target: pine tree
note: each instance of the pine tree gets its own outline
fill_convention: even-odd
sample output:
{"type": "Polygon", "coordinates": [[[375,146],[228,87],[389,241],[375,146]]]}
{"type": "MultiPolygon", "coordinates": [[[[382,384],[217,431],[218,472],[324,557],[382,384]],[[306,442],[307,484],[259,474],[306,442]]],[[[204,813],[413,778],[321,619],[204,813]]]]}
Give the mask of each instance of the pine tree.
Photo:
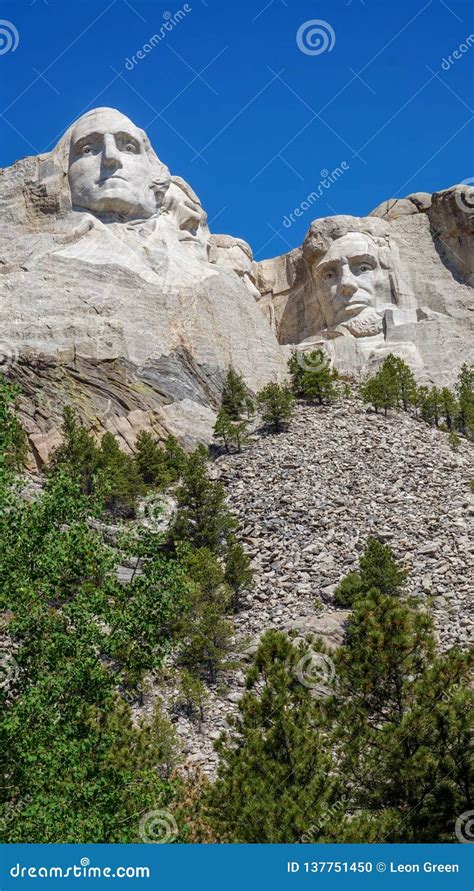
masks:
{"type": "Polygon", "coordinates": [[[214,428],[214,436],[223,441],[226,450],[229,454],[233,446],[239,454],[244,446],[250,441],[247,435],[248,422],[244,420],[237,421],[233,421],[225,409],[221,408],[218,414],[214,428]]]}
{"type": "Polygon", "coordinates": [[[434,386],[429,389],[421,407],[421,413],[424,420],[428,423],[437,427],[439,426],[440,419],[443,409],[443,401],[441,395],[441,391],[436,387],[434,386]]]}
{"type": "Polygon", "coordinates": [[[236,421],[240,420],[242,413],[251,401],[249,392],[241,376],[230,366],[225,380],[222,397],[222,407],[227,415],[232,421],[236,421]]]}
{"type": "Polygon", "coordinates": [[[293,415],[295,401],[290,388],[286,385],[281,385],[277,383],[270,383],[257,394],[257,401],[261,410],[263,423],[275,432],[279,432],[287,427],[293,415]]]}
{"type": "Polygon", "coordinates": [[[225,558],[225,580],[232,591],[232,605],[234,613],[239,610],[241,597],[243,591],[252,589],[253,583],[253,578],[254,574],[249,557],[247,555],[242,544],[236,538],[232,533],[228,540],[228,545],[225,558]]]}
{"type": "Polygon", "coordinates": [[[217,782],[210,790],[207,800],[206,818],[216,829],[222,840],[237,843],[297,843],[312,825],[314,829],[313,841],[324,841],[327,829],[325,808],[329,801],[337,799],[334,763],[327,745],[317,703],[309,689],[299,682],[298,670],[303,654],[281,632],[269,631],[263,636],[252,667],[247,676],[247,690],[239,704],[239,713],[228,736],[224,734],[216,747],[220,755],[217,782]]]}
{"type": "Polygon", "coordinates": [[[176,493],[178,508],[176,518],[171,530],[172,541],[182,541],[190,543],[196,549],[205,547],[214,553],[223,554],[226,548],[227,537],[236,528],[236,521],[231,515],[226,505],[224,489],[221,483],[210,480],[207,473],[207,453],[202,446],[189,456],[182,478],[181,484],[176,493]]]}
{"type": "Polygon", "coordinates": [[[27,461],[27,437],[16,415],[15,408],[19,392],[17,388],[10,384],[0,375],[0,474],[18,473],[27,461]]]}
{"type": "Polygon", "coordinates": [[[442,408],[442,412],[445,420],[448,431],[452,430],[458,411],[457,402],[455,396],[449,388],[445,387],[441,389],[440,396],[440,400],[442,408]]]}
{"type": "Polygon", "coordinates": [[[164,451],[158,444],[150,432],[143,430],[138,435],[136,441],[136,448],[135,461],[141,477],[147,486],[154,486],[165,487],[169,483],[169,479],[165,465],[164,451]]]}
{"type": "Polygon", "coordinates": [[[62,442],[52,453],[49,465],[49,471],[53,474],[61,469],[69,473],[79,480],[82,492],[88,495],[92,494],[96,474],[99,468],[100,458],[100,451],[93,437],[81,423],[76,413],[70,406],[65,406],[63,413],[63,420],[61,430],[62,442]]]}
{"type": "Polygon", "coordinates": [[[292,384],[293,394],[310,402],[316,402],[321,405],[326,402],[332,402],[337,398],[338,394],[336,383],[339,376],[336,369],[332,369],[328,358],[322,349],[306,353],[293,353],[288,363],[292,384]]]}
{"type": "Polygon", "coordinates": [[[338,680],[336,695],[331,703],[336,724],[340,762],[338,766],[350,790],[351,819],[342,825],[339,840],[347,842],[452,842],[456,817],[468,808],[472,794],[473,772],[468,729],[472,710],[467,681],[473,663],[472,656],[454,649],[443,655],[437,654],[432,619],[414,608],[402,597],[385,594],[374,588],[356,601],[348,629],[347,641],[336,657],[338,680]]]}
{"type": "Polygon", "coordinates": [[[389,380],[393,380],[396,396],[397,404],[401,401],[404,411],[408,411],[409,406],[413,404],[414,395],[416,390],[416,383],[415,378],[409,366],[403,359],[390,353],[383,362],[382,370],[389,380]]]}
{"type": "Polygon", "coordinates": [[[102,438],[98,456],[98,467],[97,478],[101,492],[104,496],[105,509],[114,517],[134,517],[137,497],[146,493],[146,487],[141,477],[136,463],[131,456],[121,450],[114,436],[110,433],[106,433],[102,438]]]}
{"type": "Polygon", "coordinates": [[[386,368],[381,368],[375,375],[367,380],[361,387],[361,394],[364,402],[371,403],[377,414],[379,409],[383,409],[386,417],[390,408],[396,408],[398,403],[397,386],[396,380],[391,372],[390,367],[386,368]]]}
{"type": "Polygon", "coordinates": [[[458,411],[456,421],[456,425],[462,434],[472,438],[474,437],[474,365],[469,366],[465,363],[461,367],[456,384],[456,391],[458,403],[458,411]]]}

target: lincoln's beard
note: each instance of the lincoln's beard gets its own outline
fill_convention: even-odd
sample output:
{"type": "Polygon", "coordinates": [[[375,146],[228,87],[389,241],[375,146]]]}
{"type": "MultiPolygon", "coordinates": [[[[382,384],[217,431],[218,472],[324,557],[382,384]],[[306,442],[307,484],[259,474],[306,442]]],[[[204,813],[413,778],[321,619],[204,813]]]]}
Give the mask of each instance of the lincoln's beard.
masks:
{"type": "Polygon", "coordinates": [[[372,307],[368,307],[352,318],[345,320],[338,325],[351,333],[355,337],[363,337],[374,336],[382,332],[383,328],[383,322],[382,318],[372,307]]]}

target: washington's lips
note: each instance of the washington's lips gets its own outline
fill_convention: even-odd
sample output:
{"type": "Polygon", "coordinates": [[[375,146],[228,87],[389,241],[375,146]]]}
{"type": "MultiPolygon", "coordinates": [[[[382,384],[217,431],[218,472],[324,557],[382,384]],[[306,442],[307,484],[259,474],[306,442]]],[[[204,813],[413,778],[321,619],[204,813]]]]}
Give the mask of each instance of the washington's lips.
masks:
{"type": "Polygon", "coordinates": [[[117,181],[124,182],[128,182],[127,178],[118,174],[114,174],[100,179],[96,182],[99,186],[104,185],[108,183],[117,181]]]}

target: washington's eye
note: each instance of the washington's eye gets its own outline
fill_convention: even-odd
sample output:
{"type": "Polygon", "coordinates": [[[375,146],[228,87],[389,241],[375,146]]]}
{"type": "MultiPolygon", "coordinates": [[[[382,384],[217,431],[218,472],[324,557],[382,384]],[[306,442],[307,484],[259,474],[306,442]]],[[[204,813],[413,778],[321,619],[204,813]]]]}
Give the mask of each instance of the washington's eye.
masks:
{"type": "Polygon", "coordinates": [[[137,153],[137,149],[135,145],[132,143],[127,143],[125,146],[125,151],[129,153],[137,153]]]}

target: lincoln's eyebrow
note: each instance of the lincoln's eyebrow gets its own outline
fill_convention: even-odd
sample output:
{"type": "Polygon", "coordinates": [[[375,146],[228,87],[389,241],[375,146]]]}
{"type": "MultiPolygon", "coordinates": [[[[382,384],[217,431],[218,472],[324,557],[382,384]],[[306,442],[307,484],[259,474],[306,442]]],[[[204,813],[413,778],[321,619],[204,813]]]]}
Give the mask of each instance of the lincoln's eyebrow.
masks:
{"type": "Polygon", "coordinates": [[[317,265],[316,270],[318,274],[332,269],[341,266],[342,262],[340,258],[336,258],[331,260],[326,261],[322,261],[317,265]]]}
{"type": "Polygon", "coordinates": [[[368,262],[374,265],[378,264],[377,263],[377,259],[375,255],[368,253],[361,253],[363,254],[358,254],[348,257],[349,262],[353,263],[354,262],[368,262]]]}

